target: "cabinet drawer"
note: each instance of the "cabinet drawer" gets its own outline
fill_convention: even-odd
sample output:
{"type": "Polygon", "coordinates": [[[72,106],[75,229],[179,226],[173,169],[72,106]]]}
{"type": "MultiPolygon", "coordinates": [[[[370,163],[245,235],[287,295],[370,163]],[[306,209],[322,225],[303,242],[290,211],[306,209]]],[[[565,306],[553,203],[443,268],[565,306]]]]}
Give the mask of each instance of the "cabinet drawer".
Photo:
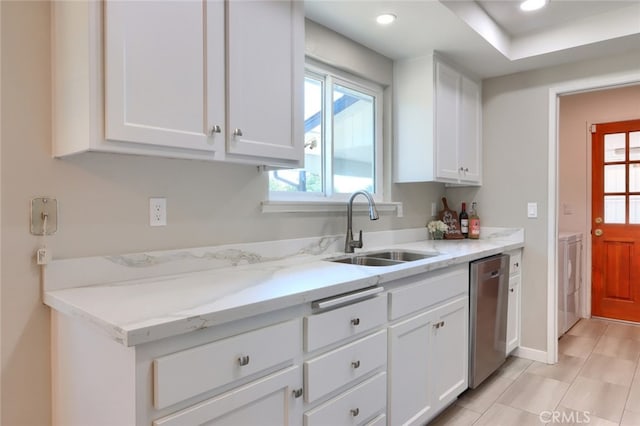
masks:
{"type": "Polygon", "coordinates": [[[468,293],[469,279],[469,274],[468,267],[466,264],[446,269],[442,272],[428,276],[416,284],[403,286],[389,292],[389,319],[392,320],[402,317],[411,313],[416,312],[460,294],[468,293]]]}
{"type": "Polygon", "coordinates": [[[292,395],[292,389],[298,386],[301,380],[299,366],[293,366],[230,391],[180,411],[154,421],[152,426],[194,426],[206,424],[227,425],[247,425],[251,424],[270,425],[278,425],[291,424],[299,419],[300,414],[297,408],[302,406],[302,401],[296,401],[292,395]],[[298,419],[294,419],[297,413],[298,419]]]}
{"type": "Polygon", "coordinates": [[[386,364],[387,346],[386,348],[387,338],[386,330],[382,330],[374,334],[329,352],[304,363],[305,389],[305,398],[307,402],[311,402],[324,395],[386,364]]]}
{"type": "Polygon", "coordinates": [[[327,425],[338,426],[344,425],[349,426],[361,424],[377,413],[384,411],[386,404],[386,373],[382,372],[314,409],[304,414],[304,426],[325,426],[327,425]]]}
{"type": "Polygon", "coordinates": [[[160,409],[204,392],[291,360],[299,350],[301,339],[301,329],[299,320],[293,320],[242,334],[159,358],[154,360],[154,407],[160,409]]]}
{"type": "Polygon", "coordinates": [[[518,250],[518,251],[514,252],[510,252],[510,262],[509,271],[510,275],[515,275],[520,273],[521,269],[522,259],[521,261],[522,252],[518,250]]]}
{"type": "Polygon", "coordinates": [[[386,322],[387,301],[385,297],[379,296],[374,298],[323,313],[308,316],[304,318],[304,332],[305,351],[309,352],[330,344],[356,335],[382,325],[386,322]]]}

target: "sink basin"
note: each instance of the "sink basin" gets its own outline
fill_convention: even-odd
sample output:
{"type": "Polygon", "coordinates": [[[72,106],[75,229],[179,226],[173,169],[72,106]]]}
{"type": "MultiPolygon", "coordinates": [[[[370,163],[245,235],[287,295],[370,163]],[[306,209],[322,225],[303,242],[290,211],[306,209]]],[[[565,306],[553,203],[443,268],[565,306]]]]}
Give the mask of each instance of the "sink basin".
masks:
{"type": "Polygon", "coordinates": [[[351,256],[328,259],[328,261],[340,263],[360,265],[369,266],[386,266],[395,265],[403,262],[401,261],[379,258],[378,258],[359,255],[355,256],[351,256]]]}
{"type": "Polygon", "coordinates": [[[335,258],[324,259],[332,262],[368,266],[388,266],[425,259],[439,255],[439,253],[426,253],[401,250],[386,250],[382,251],[379,251],[354,255],[348,255],[335,258]]]}
{"type": "Polygon", "coordinates": [[[438,256],[440,253],[425,253],[409,251],[401,250],[387,250],[389,251],[384,251],[368,253],[364,256],[372,258],[388,259],[396,261],[405,262],[409,262],[428,258],[438,256]]]}

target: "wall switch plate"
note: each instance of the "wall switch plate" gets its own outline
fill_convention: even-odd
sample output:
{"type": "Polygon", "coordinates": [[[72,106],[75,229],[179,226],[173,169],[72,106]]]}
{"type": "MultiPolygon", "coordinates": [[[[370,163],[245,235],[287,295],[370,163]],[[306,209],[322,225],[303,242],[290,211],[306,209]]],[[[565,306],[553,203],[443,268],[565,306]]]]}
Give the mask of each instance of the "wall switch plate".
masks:
{"type": "Polygon", "coordinates": [[[149,226],[167,226],[167,207],[166,198],[150,198],[149,211],[149,226]]]}
{"type": "Polygon", "coordinates": [[[529,202],[527,205],[527,214],[528,218],[536,218],[538,217],[537,208],[537,203],[535,202],[529,202]]]}

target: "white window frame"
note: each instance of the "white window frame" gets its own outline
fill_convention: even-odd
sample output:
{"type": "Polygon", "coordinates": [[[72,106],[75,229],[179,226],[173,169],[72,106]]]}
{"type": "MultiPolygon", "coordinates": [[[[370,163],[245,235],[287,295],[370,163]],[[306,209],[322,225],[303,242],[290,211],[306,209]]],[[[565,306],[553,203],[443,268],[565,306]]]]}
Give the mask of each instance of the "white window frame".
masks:
{"type": "MultiPolygon", "coordinates": [[[[309,76],[323,80],[324,90],[323,110],[326,111],[327,104],[333,106],[333,88],[335,84],[361,92],[374,98],[375,141],[374,158],[374,184],[375,192],[371,194],[376,202],[384,202],[384,177],[383,162],[384,143],[383,139],[384,89],[381,85],[356,76],[317,61],[307,58],[305,66],[305,77],[309,76]]],[[[333,188],[333,111],[325,113],[322,118],[323,122],[322,131],[323,156],[322,161],[324,192],[320,193],[285,191],[268,191],[269,201],[308,202],[326,202],[331,203],[347,201],[351,194],[345,193],[334,193],[333,188]],[[327,134],[331,134],[331,142],[327,138],[327,134]],[[327,120],[327,116],[331,117],[331,120],[327,120]]]]}

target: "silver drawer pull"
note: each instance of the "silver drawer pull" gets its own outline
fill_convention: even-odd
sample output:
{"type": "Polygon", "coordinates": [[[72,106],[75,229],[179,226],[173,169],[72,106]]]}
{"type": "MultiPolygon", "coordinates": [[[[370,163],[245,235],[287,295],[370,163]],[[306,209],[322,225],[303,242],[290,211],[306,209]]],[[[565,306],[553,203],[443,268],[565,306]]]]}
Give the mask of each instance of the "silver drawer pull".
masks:
{"type": "Polygon", "coordinates": [[[359,414],[359,408],[355,408],[350,410],[350,415],[351,413],[352,417],[357,417],[359,414]]]}
{"type": "Polygon", "coordinates": [[[434,322],[433,327],[437,329],[437,328],[444,327],[445,323],[444,321],[440,321],[440,322],[435,323],[434,322]]]}
{"type": "Polygon", "coordinates": [[[358,360],[356,361],[351,362],[351,365],[353,369],[356,369],[360,367],[360,361],[358,360]]]}
{"type": "Polygon", "coordinates": [[[351,322],[352,326],[358,326],[360,323],[360,318],[353,318],[355,319],[351,319],[351,322]]]}
{"type": "Polygon", "coordinates": [[[296,389],[292,391],[293,396],[294,398],[298,398],[302,396],[303,392],[303,390],[301,387],[300,389],[296,389]]]}
{"type": "Polygon", "coordinates": [[[248,365],[250,361],[250,357],[248,355],[246,356],[242,356],[238,357],[238,362],[240,366],[244,366],[248,365]]]}
{"type": "Polygon", "coordinates": [[[221,127],[219,125],[215,125],[211,127],[210,134],[212,136],[216,133],[221,133],[221,127]]]}
{"type": "Polygon", "coordinates": [[[243,136],[243,133],[241,129],[237,128],[236,128],[233,133],[234,136],[243,136]]]}
{"type": "Polygon", "coordinates": [[[509,291],[513,293],[514,292],[514,288],[511,288],[509,291]]]}
{"type": "Polygon", "coordinates": [[[445,322],[443,321],[441,321],[441,327],[444,327],[445,326],[445,322]]]}

